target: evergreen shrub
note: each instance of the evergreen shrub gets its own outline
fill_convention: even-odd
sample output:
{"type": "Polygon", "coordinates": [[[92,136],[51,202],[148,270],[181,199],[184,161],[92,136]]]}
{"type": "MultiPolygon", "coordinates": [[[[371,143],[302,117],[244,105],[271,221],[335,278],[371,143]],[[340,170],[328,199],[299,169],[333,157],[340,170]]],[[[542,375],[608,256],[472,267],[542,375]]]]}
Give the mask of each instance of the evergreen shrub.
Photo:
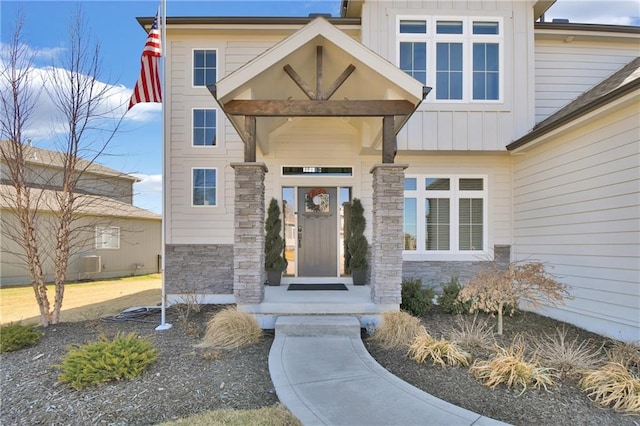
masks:
{"type": "Polygon", "coordinates": [[[435,295],[433,288],[423,288],[421,278],[415,278],[413,279],[404,279],[402,283],[401,298],[402,298],[401,309],[415,316],[420,316],[425,314],[432,308],[432,301],[435,295]]]}
{"type": "Polygon", "coordinates": [[[471,300],[462,301],[457,298],[462,287],[458,281],[458,277],[452,277],[449,282],[442,284],[442,292],[437,299],[439,305],[443,312],[453,314],[467,314],[470,312],[471,304],[471,300]]]}
{"type": "Polygon", "coordinates": [[[37,329],[35,324],[20,325],[22,324],[10,324],[0,327],[0,352],[4,353],[14,351],[35,345],[39,341],[43,334],[37,329]]]}

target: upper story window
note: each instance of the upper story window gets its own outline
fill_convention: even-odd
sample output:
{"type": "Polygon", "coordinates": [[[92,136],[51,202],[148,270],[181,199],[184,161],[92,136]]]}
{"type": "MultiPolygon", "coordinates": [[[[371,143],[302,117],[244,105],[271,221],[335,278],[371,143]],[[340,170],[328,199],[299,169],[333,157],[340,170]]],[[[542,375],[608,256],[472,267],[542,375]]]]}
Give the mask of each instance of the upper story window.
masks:
{"type": "Polygon", "coordinates": [[[216,190],[217,192],[217,169],[213,168],[193,168],[192,189],[192,206],[213,206],[217,205],[216,190]]]}
{"type": "Polygon", "coordinates": [[[217,124],[217,109],[193,109],[192,120],[192,127],[193,131],[192,142],[193,146],[216,146],[217,124]]]}
{"type": "Polygon", "coordinates": [[[398,52],[398,64],[401,69],[424,84],[435,88],[435,100],[440,101],[473,102],[478,101],[502,101],[501,91],[503,75],[502,56],[503,34],[501,18],[462,18],[430,17],[399,17],[397,26],[398,52]]]}
{"type": "Polygon", "coordinates": [[[95,229],[96,242],[95,245],[96,249],[119,249],[120,237],[120,227],[115,227],[109,226],[103,227],[97,226],[95,229]]]}
{"type": "Polygon", "coordinates": [[[216,83],[217,78],[217,50],[213,49],[195,49],[193,52],[193,86],[205,86],[216,83]]]}
{"type": "Polygon", "coordinates": [[[418,175],[405,178],[404,205],[404,251],[418,253],[444,253],[455,254],[483,252],[486,248],[487,214],[486,209],[487,195],[486,178],[474,176],[439,176],[418,175]]]}

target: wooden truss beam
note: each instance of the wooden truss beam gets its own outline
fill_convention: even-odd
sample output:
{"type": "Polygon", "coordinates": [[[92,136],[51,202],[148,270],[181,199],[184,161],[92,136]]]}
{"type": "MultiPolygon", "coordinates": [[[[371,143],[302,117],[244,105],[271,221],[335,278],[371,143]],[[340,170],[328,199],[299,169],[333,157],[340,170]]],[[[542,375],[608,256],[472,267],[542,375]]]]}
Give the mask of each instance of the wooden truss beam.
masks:
{"type": "Polygon", "coordinates": [[[233,100],[224,104],[224,110],[231,115],[242,115],[260,117],[369,117],[404,115],[411,114],[416,107],[411,102],[404,100],[286,100],[233,100]]]}

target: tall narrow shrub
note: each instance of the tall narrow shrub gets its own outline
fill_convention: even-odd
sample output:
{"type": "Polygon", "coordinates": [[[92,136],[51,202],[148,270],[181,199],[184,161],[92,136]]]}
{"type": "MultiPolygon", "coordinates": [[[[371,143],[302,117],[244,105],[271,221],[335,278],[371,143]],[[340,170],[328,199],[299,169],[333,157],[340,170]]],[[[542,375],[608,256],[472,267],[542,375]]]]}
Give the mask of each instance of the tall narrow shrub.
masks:
{"type": "Polygon", "coordinates": [[[367,260],[368,242],[364,234],[366,226],[366,220],[364,216],[364,210],[360,199],[354,197],[352,204],[350,223],[351,234],[349,238],[348,245],[350,256],[349,269],[352,271],[366,270],[368,265],[367,260]]]}
{"type": "Polygon", "coordinates": [[[271,271],[282,272],[286,267],[286,261],[283,256],[284,242],[282,236],[282,223],[280,209],[276,199],[272,197],[268,209],[265,224],[265,261],[264,266],[266,271],[271,271]]]}

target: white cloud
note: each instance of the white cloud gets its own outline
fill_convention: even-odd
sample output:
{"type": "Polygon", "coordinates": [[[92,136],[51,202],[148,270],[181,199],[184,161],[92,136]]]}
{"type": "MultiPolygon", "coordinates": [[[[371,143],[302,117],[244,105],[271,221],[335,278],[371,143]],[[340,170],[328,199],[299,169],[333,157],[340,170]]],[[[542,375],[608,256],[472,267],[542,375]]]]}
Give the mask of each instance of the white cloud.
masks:
{"type": "Polygon", "coordinates": [[[152,211],[156,213],[160,214],[162,210],[162,174],[154,174],[150,175],[146,174],[134,174],[132,175],[142,180],[139,182],[134,184],[134,204],[138,207],[152,211]]]}
{"type": "Polygon", "coordinates": [[[620,25],[638,25],[638,20],[640,16],[640,0],[611,0],[605,1],[599,0],[558,0],[545,14],[545,21],[550,22],[555,18],[564,18],[568,19],[573,23],[590,23],[620,25]]]}

